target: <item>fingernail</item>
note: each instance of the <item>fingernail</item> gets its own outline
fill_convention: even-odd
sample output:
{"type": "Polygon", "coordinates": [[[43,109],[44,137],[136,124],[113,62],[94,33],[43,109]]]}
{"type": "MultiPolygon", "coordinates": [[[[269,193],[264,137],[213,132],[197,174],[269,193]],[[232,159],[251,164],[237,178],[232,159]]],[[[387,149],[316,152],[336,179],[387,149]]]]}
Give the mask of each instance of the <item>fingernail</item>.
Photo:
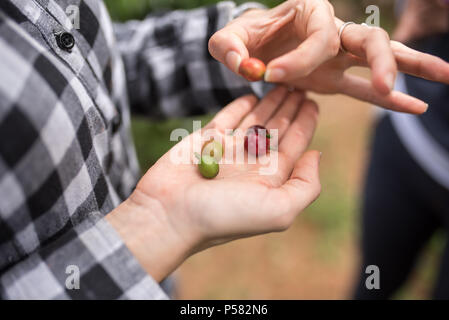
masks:
{"type": "Polygon", "coordinates": [[[232,70],[237,73],[238,73],[239,68],[242,60],[241,56],[236,52],[235,51],[231,51],[227,54],[226,59],[226,63],[231,70],[232,70]]]}
{"type": "Polygon", "coordinates": [[[390,91],[394,89],[395,79],[395,75],[393,74],[389,74],[387,75],[386,75],[385,79],[385,83],[388,87],[390,90],[390,91]]]}
{"type": "Polygon", "coordinates": [[[421,105],[421,107],[417,107],[416,114],[419,115],[425,114],[428,110],[429,108],[429,104],[423,101],[419,101],[421,105]]]}
{"type": "Polygon", "coordinates": [[[265,74],[265,81],[268,82],[279,82],[283,80],[286,76],[286,72],[282,69],[278,68],[273,68],[275,69],[268,69],[265,74]]]}

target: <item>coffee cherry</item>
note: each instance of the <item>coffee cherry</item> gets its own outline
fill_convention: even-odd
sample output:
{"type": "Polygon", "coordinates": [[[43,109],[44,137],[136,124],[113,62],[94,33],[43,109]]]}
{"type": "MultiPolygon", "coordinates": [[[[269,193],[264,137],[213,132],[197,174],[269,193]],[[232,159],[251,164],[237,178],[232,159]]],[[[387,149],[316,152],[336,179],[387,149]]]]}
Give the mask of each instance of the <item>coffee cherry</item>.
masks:
{"type": "Polygon", "coordinates": [[[202,151],[202,156],[207,155],[213,158],[214,158],[217,163],[222,159],[223,153],[224,153],[222,144],[219,142],[214,140],[210,140],[204,144],[202,151]]]}
{"type": "Polygon", "coordinates": [[[265,127],[258,125],[249,128],[245,137],[245,150],[250,154],[257,156],[261,156],[265,155],[270,148],[270,136],[267,129],[265,127]]]}
{"type": "Polygon", "coordinates": [[[219,171],[219,166],[216,160],[212,157],[207,155],[203,155],[200,162],[198,166],[201,174],[204,178],[211,179],[215,178],[218,175],[219,171]]]}
{"type": "Polygon", "coordinates": [[[262,80],[264,77],[266,71],[266,67],[264,63],[260,60],[256,58],[247,58],[249,59],[244,59],[241,63],[239,69],[239,73],[245,78],[249,81],[253,82],[262,80]]]}

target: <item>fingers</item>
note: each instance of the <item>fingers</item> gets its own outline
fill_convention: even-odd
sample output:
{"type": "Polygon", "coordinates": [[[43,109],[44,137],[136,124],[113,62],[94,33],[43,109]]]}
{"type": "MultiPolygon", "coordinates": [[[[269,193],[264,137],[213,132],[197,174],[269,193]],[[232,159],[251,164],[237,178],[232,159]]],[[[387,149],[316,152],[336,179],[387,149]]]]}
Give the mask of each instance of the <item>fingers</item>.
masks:
{"type": "Polygon", "coordinates": [[[296,11],[295,26],[298,34],[303,34],[306,38],[298,48],[272,61],[268,64],[265,79],[268,82],[283,82],[308,75],[324,62],[337,55],[340,45],[333,15],[325,1],[318,1],[312,0],[306,6],[303,2],[297,1],[296,11]]]}
{"type": "Polygon", "coordinates": [[[319,196],[321,189],[319,174],[319,166],[321,155],[318,151],[309,151],[304,154],[296,163],[290,179],[281,188],[290,194],[292,205],[291,214],[297,214],[313,202],[319,196]]]}
{"type": "Polygon", "coordinates": [[[392,51],[388,34],[383,29],[376,27],[370,27],[354,24],[347,27],[342,35],[342,44],[344,48],[353,54],[366,59],[372,71],[372,78],[373,88],[382,94],[386,95],[390,93],[393,89],[397,71],[397,66],[395,57],[392,51]]]}
{"type": "Polygon", "coordinates": [[[429,80],[449,84],[449,63],[437,57],[414,50],[396,41],[391,41],[391,47],[394,53],[400,71],[415,76],[429,80]]]}
{"type": "MultiPolygon", "coordinates": [[[[278,189],[273,189],[267,197],[268,202],[272,199],[284,199],[284,203],[280,204],[272,219],[272,226],[275,231],[283,231],[289,228],[298,214],[300,213],[314,201],[317,199],[321,191],[321,187],[319,173],[320,153],[316,151],[309,151],[302,156],[295,164],[292,174],[285,184],[278,189]]],[[[279,200],[274,201],[279,203],[279,200]]]]}
{"type": "MultiPolygon", "coordinates": [[[[423,78],[427,80],[449,84],[449,63],[438,57],[420,52],[412,49],[397,41],[389,41],[390,45],[398,70],[404,73],[423,78]]],[[[348,61],[348,66],[357,66],[366,67],[371,66],[363,58],[350,55],[346,55],[345,57],[348,61]]],[[[377,73],[377,76],[374,76],[374,71],[380,68],[374,67],[373,78],[380,79],[382,78],[382,72],[377,73]]],[[[382,64],[382,60],[379,60],[379,65],[382,64]]]]}
{"type": "Polygon", "coordinates": [[[375,89],[380,93],[386,95],[390,93],[393,89],[397,73],[397,65],[390,44],[390,40],[388,35],[382,28],[374,28],[369,34],[366,44],[366,55],[368,63],[372,71],[372,82],[375,89]]]}
{"type": "MultiPolygon", "coordinates": [[[[388,35],[383,29],[379,28],[368,27],[360,25],[350,25],[345,30],[342,36],[342,44],[349,52],[363,59],[366,58],[367,64],[360,61],[356,65],[369,66],[372,70],[372,78],[373,88],[381,94],[388,95],[391,91],[394,85],[394,80],[398,69],[403,72],[409,74],[429,80],[449,84],[449,64],[440,58],[411,49],[404,45],[396,41],[390,41],[388,35]]],[[[401,96],[398,101],[406,102],[401,96]]]]}
{"type": "Polygon", "coordinates": [[[242,60],[248,58],[249,54],[247,48],[247,42],[248,40],[246,34],[236,25],[231,24],[215,33],[209,41],[209,51],[212,56],[219,61],[227,66],[229,69],[238,74],[239,67],[242,60]]]}
{"type": "Polygon", "coordinates": [[[363,101],[369,102],[375,105],[399,112],[414,114],[421,114],[427,111],[428,107],[428,104],[418,99],[394,90],[388,95],[384,95],[377,92],[373,87],[371,82],[363,78],[346,73],[340,83],[340,92],[347,95],[363,101]]]}
{"type": "Polygon", "coordinates": [[[288,92],[286,88],[282,86],[278,86],[269,92],[260,102],[254,110],[245,117],[241,123],[239,127],[244,133],[250,127],[256,125],[265,125],[272,115],[283,102],[288,92]]]}
{"type": "Polygon", "coordinates": [[[295,119],[287,130],[279,145],[279,152],[286,156],[291,168],[297,160],[305,151],[311,142],[318,123],[319,110],[317,104],[310,100],[306,100],[300,108],[295,119]]]}
{"type": "Polygon", "coordinates": [[[225,133],[225,130],[229,129],[233,129],[237,128],[240,123],[245,116],[252,111],[257,104],[258,100],[255,96],[251,95],[247,95],[238,99],[231,103],[227,106],[223,108],[205,128],[206,129],[211,129],[213,128],[218,130],[222,133],[225,133]]]}
{"type": "Polygon", "coordinates": [[[290,125],[294,120],[298,110],[304,98],[304,93],[296,91],[288,95],[283,104],[278,110],[274,116],[268,121],[266,126],[268,130],[274,129],[278,130],[278,139],[281,140],[290,125]]]}
{"type": "Polygon", "coordinates": [[[319,181],[319,166],[321,155],[318,151],[307,151],[300,159],[296,161],[295,166],[289,180],[281,187],[289,193],[294,201],[294,206],[293,211],[299,211],[303,209],[316,199],[319,195],[321,189],[319,181]]]}

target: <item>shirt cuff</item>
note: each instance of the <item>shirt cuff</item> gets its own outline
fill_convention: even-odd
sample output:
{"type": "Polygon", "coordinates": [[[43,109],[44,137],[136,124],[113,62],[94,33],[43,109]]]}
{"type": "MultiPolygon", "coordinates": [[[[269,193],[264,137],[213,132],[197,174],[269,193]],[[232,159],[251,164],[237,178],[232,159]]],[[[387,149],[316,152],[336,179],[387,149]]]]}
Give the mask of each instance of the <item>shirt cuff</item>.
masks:
{"type": "Polygon", "coordinates": [[[103,267],[110,277],[118,286],[122,290],[122,294],[119,299],[144,300],[165,300],[169,298],[159,284],[146,272],[126,246],[121,238],[112,226],[104,219],[102,219],[80,236],[82,240],[89,248],[89,250],[97,260],[101,261],[103,267]]]}
{"type": "Polygon", "coordinates": [[[3,297],[9,299],[49,300],[72,299],[78,300],[103,299],[107,300],[116,299],[169,299],[165,293],[156,281],[149,276],[128,249],[113,227],[105,221],[100,213],[92,213],[89,217],[57,239],[39,250],[1,275],[0,284],[3,297]]]}

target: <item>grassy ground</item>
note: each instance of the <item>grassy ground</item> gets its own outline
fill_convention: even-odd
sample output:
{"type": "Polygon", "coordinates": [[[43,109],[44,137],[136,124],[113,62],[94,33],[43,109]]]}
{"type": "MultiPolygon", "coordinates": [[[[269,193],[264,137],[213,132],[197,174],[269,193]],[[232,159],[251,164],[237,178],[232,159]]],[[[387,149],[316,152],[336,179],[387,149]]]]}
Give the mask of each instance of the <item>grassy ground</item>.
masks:
{"type": "MultiPolygon", "coordinates": [[[[302,214],[288,232],[239,241],[203,252],[191,258],[178,271],[181,298],[196,299],[281,299],[313,299],[317,298],[334,299],[348,298],[358,272],[358,210],[363,174],[369,149],[369,138],[374,117],[372,108],[366,104],[345,97],[314,96],[321,106],[321,119],[319,129],[312,147],[323,152],[321,170],[323,193],[319,200],[302,214]]],[[[157,123],[144,119],[133,119],[133,131],[141,164],[144,171],[173,145],[169,141],[169,134],[173,129],[183,127],[191,130],[193,119],[176,119],[157,123]]],[[[106,0],[114,19],[121,20],[143,17],[150,10],[173,8],[188,8],[215,2],[208,0],[106,0]]],[[[401,299],[426,298],[429,292],[442,241],[436,239],[425,253],[418,269],[409,285],[396,296],[401,299]]],[[[349,18],[356,16],[358,20],[363,19],[363,1],[342,0],[337,2],[340,16],[349,18]]],[[[385,4],[382,8],[387,25],[391,27],[391,1],[376,1],[385,4]]],[[[281,1],[263,1],[270,6],[281,1]]],[[[357,73],[368,76],[366,71],[358,69],[357,73]]],[[[204,116],[200,119],[206,123],[211,116],[204,116]]]]}

